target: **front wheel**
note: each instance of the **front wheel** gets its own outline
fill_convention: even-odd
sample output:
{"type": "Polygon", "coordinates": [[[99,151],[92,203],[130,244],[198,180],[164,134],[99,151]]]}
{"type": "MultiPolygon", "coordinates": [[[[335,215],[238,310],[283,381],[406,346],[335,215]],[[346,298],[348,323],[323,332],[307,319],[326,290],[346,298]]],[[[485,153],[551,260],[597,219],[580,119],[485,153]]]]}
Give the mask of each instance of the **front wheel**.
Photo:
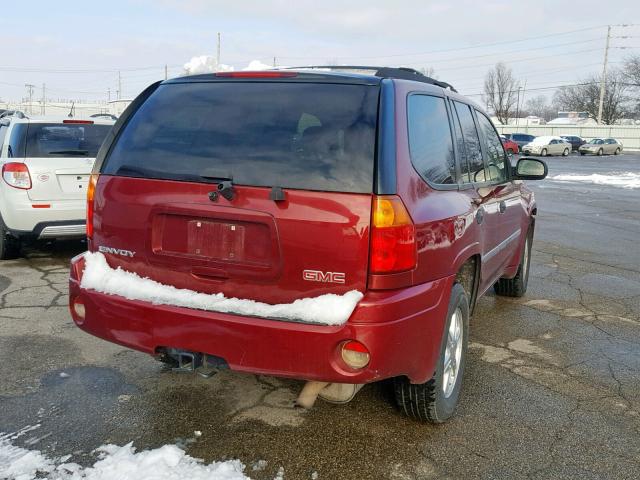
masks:
{"type": "Polygon", "coordinates": [[[532,230],[531,229],[526,238],[516,276],[510,279],[508,278],[500,278],[494,285],[494,290],[497,295],[513,297],[523,297],[527,290],[530,266],[531,249],[531,245],[533,238],[532,230]]]}
{"type": "Polygon", "coordinates": [[[547,155],[547,149],[542,149],[541,154],[541,156],[546,157],[547,155]]]}
{"type": "Polygon", "coordinates": [[[617,149],[616,149],[614,153],[615,155],[619,155],[620,153],[620,148],[619,148],[617,149]]]}
{"type": "Polygon", "coordinates": [[[440,346],[440,354],[434,376],[424,384],[411,384],[406,377],[399,377],[395,379],[395,399],[399,407],[406,415],[425,422],[436,423],[442,423],[453,415],[459,399],[465,366],[468,340],[469,312],[469,301],[464,289],[461,284],[454,284],[451,293],[443,337],[440,346]]]}
{"type": "Polygon", "coordinates": [[[603,149],[599,149],[597,153],[598,156],[602,156],[603,154],[603,149]]]}
{"type": "Polygon", "coordinates": [[[585,156],[587,154],[584,152],[580,152],[581,157],[582,156],[585,156]]]}
{"type": "Polygon", "coordinates": [[[569,150],[568,148],[564,148],[566,149],[564,150],[562,155],[564,156],[568,156],[569,154],[569,150]]]}

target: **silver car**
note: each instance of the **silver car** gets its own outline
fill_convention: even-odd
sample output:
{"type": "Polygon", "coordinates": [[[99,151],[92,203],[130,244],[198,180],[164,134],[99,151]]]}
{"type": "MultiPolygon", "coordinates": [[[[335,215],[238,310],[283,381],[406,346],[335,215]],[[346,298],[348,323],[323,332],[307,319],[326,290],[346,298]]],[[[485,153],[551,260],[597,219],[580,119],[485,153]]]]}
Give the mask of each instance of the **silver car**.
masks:
{"type": "Polygon", "coordinates": [[[600,156],[604,154],[612,154],[617,155],[621,153],[623,149],[622,143],[613,138],[608,138],[604,139],[596,138],[580,146],[579,151],[581,155],[591,154],[600,156]]]}
{"type": "Polygon", "coordinates": [[[572,149],[571,144],[561,137],[553,136],[541,136],[535,138],[533,141],[523,146],[521,151],[526,155],[537,155],[541,156],[554,155],[568,156],[572,149]]]}

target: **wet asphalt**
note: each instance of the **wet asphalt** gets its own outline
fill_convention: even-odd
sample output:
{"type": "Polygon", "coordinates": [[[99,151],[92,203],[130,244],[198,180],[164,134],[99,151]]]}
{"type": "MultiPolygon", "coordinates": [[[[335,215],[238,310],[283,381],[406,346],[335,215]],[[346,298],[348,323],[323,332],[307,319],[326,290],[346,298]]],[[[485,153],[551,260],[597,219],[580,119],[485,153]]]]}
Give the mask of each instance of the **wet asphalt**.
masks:
{"type": "MultiPolygon", "coordinates": [[[[471,324],[471,345],[461,401],[456,417],[446,424],[433,427],[404,418],[393,405],[389,382],[367,385],[349,405],[337,406],[319,402],[311,412],[291,407],[302,382],[223,372],[210,379],[171,372],[149,357],[91,337],[75,327],[67,311],[67,267],[70,258],[86,248],[82,242],[30,245],[21,259],[0,263],[0,432],[11,432],[31,426],[35,428],[15,441],[18,445],[41,450],[53,457],[72,453],[72,461],[89,465],[96,460],[91,451],[104,443],[133,443],[140,450],[175,442],[193,456],[209,461],[238,458],[247,465],[246,474],[255,479],[271,479],[282,466],[287,479],[330,479],[525,478],[638,479],[640,468],[640,190],[578,182],[560,183],[551,178],[533,185],[539,207],[529,291],[523,299],[505,299],[489,294],[481,299],[471,324]]],[[[640,155],[549,158],[550,175],[640,172],[640,155]]]]}

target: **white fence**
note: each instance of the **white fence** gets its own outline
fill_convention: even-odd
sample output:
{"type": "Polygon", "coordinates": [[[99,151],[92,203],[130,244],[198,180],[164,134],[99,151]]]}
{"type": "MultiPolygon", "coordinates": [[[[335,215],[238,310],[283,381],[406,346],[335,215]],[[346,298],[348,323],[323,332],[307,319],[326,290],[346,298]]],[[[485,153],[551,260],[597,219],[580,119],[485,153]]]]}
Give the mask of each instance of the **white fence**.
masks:
{"type": "Polygon", "coordinates": [[[588,140],[594,138],[607,138],[612,137],[622,142],[626,150],[640,150],[640,126],[615,126],[599,125],[579,126],[547,125],[521,126],[510,125],[506,126],[495,126],[500,133],[525,133],[537,136],[550,135],[576,135],[588,140]]]}

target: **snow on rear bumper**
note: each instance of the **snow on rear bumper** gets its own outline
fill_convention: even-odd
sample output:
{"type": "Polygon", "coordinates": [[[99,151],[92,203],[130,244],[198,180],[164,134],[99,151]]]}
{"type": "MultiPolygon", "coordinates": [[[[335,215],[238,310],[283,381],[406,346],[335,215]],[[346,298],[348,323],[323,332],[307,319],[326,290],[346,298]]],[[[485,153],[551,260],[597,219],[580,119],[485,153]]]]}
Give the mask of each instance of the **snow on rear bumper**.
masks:
{"type": "Polygon", "coordinates": [[[316,325],[260,318],[150,303],[80,288],[85,257],[79,256],[72,260],[70,279],[70,310],[75,323],[86,332],[109,341],[153,355],[163,346],[214,355],[225,359],[232,370],[300,379],[350,383],[365,383],[405,374],[414,382],[424,382],[433,375],[439,351],[453,276],[402,290],[368,292],[345,325],[316,325]],[[340,349],[346,340],[359,340],[370,350],[371,362],[362,370],[352,370],[341,360],[340,349]],[[80,319],[73,309],[74,302],[81,302],[85,308],[85,317],[80,319]]]}

